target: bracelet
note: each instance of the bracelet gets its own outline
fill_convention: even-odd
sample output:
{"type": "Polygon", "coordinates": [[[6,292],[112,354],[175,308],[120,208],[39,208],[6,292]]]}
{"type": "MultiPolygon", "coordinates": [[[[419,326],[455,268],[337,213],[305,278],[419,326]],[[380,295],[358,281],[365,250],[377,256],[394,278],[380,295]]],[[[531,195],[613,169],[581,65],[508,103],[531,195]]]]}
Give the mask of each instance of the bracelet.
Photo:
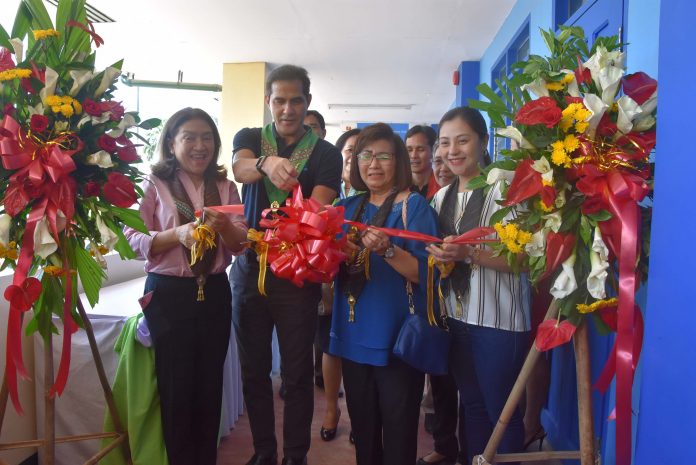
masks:
{"type": "Polygon", "coordinates": [[[264,172],[262,168],[265,161],[267,157],[266,156],[262,156],[258,158],[258,159],[255,166],[256,166],[256,170],[263,176],[267,176],[265,172],[264,172]]]}

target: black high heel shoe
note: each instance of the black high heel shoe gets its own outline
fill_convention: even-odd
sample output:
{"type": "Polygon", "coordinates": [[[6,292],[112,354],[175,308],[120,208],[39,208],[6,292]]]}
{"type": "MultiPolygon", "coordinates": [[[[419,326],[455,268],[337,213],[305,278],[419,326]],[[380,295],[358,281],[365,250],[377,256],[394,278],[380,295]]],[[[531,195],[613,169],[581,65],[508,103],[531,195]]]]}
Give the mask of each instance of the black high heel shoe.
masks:
{"type": "Polygon", "coordinates": [[[538,450],[541,451],[542,449],[543,441],[547,435],[546,431],[544,429],[541,425],[534,434],[525,442],[523,446],[523,450],[527,450],[527,448],[535,442],[539,440],[538,450]]]}
{"type": "Polygon", "coordinates": [[[341,412],[340,407],[337,411],[337,418],[336,427],[329,429],[322,426],[320,430],[320,435],[321,439],[327,442],[332,440],[336,437],[338,425],[340,420],[341,412]]]}

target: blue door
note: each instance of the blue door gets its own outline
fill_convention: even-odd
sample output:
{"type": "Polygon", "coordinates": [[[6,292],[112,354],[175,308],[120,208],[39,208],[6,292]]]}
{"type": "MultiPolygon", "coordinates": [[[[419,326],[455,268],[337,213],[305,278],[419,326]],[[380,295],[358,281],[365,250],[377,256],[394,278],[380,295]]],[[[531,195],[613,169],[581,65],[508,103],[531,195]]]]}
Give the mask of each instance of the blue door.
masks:
{"type": "MultiPolygon", "coordinates": [[[[550,357],[551,381],[547,406],[542,413],[542,422],[548,434],[548,438],[554,450],[577,450],[579,446],[575,361],[572,343],[552,350],[550,357]]],[[[554,16],[557,24],[583,27],[590,47],[598,36],[623,35],[624,0],[554,0],[554,16]]],[[[595,434],[601,441],[600,451],[602,463],[615,463],[614,436],[614,423],[607,420],[614,404],[613,392],[602,395],[594,390],[592,395],[595,434]]],[[[589,334],[591,353],[592,381],[598,377],[610,353],[615,337],[598,334],[593,324],[589,324],[589,334]]],[[[575,464],[580,462],[566,460],[566,464],[575,464]]],[[[638,302],[642,304],[646,300],[638,298],[638,302]]]]}

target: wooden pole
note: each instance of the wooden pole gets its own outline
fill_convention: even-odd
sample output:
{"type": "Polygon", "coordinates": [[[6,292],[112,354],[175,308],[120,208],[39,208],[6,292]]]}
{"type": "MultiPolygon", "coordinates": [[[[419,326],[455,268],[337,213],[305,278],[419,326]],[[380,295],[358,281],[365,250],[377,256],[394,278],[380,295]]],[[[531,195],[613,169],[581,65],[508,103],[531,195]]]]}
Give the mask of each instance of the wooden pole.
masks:
{"type": "MultiPolygon", "coordinates": [[[[485,449],[482,455],[474,456],[473,461],[473,465],[479,465],[483,459],[487,463],[492,463],[496,454],[497,449],[503,438],[506,429],[524,393],[527,382],[540,355],[540,353],[533,344],[508,398],[485,449]]],[[[553,300],[548,309],[545,319],[557,318],[558,312],[557,302],[553,300]]]]}
{"type": "Polygon", "coordinates": [[[44,452],[43,463],[46,465],[53,465],[55,458],[55,398],[50,393],[54,378],[52,334],[49,333],[48,337],[44,341],[44,404],[45,408],[44,425],[44,442],[43,446],[44,452]]]}
{"type": "Polygon", "coordinates": [[[576,331],[573,339],[576,362],[577,388],[578,398],[579,433],[580,445],[581,465],[593,465],[595,462],[595,441],[592,414],[591,380],[589,347],[587,322],[583,321],[576,331]]]}
{"type": "MultiPolygon", "coordinates": [[[[83,321],[84,328],[87,335],[90,347],[105,398],[116,432],[128,436],[121,421],[114,399],[113,395],[103,364],[98,348],[91,323],[87,315],[81,300],[78,295],[77,302],[77,309],[83,321]]],[[[126,463],[132,465],[131,451],[130,453],[129,442],[126,437],[126,441],[122,441],[122,450],[126,463]]]]}

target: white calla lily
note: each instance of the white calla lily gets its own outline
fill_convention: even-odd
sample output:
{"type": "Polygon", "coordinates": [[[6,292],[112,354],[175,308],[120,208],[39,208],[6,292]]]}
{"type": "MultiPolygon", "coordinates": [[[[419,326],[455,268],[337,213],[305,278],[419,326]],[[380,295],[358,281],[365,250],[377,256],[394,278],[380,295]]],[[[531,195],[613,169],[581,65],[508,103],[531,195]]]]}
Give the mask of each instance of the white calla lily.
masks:
{"type": "Polygon", "coordinates": [[[34,254],[44,259],[45,259],[57,250],[58,246],[48,227],[48,222],[45,216],[38,221],[34,231],[34,254]]]}
{"type": "Polygon", "coordinates": [[[513,126],[508,126],[505,128],[500,128],[496,129],[496,134],[513,140],[517,142],[518,146],[523,149],[535,149],[535,146],[526,139],[524,137],[518,129],[513,126]]]}
{"type": "Polygon", "coordinates": [[[611,66],[601,70],[599,75],[600,87],[602,90],[602,100],[608,104],[612,104],[618,91],[622,78],[625,73],[623,69],[611,66]]]}
{"type": "Polygon", "coordinates": [[[575,252],[562,263],[562,271],[556,279],[551,287],[550,292],[556,299],[561,299],[566,297],[577,289],[577,282],[574,273],[574,265],[576,258],[575,252]]]}
{"type": "Polygon", "coordinates": [[[87,155],[85,163],[90,165],[94,165],[98,166],[102,168],[109,168],[115,166],[109,153],[103,150],[87,155]]]}
{"type": "Polygon", "coordinates": [[[561,208],[565,205],[566,201],[566,193],[565,188],[558,190],[554,204],[555,203],[556,208],[561,208]]]}
{"type": "Polygon", "coordinates": [[[10,241],[9,238],[11,222],[12,218],[6,214],[0,214],[0,245],[6,249],[10,241]]]}
{"type": "Polygon", "coordinates": [[[73,83],[70,90],[70,95],[74,97],[82,88],[82,87],[92,79],[94,75],[92,71],[88,70],[71,70],[70,75],[73,80],[73,83]]]}
{"type": "Polygon", "coordinates": [[[501,180],[505,181],[509,185],[512,181],[514,177],[515,172],[514,171],[499,169],[501,168],[494,168],[489,171],[486,181],[487,185],[492,185],[501,180]]]}
{"type": "Polygon", "coordinates": [[[15,57],[17,63],[24,61],[23,52],[23,42],[21,39],[17,38],[13,38],[9,41],[14,51],[15,57]]]}
{"type": "Polygon", "coordinates": [[[641,109],[642,107],[643,114],[652,114],[655,110],[657,106],[657,90],[655,90],[655,91],[646,101],[641,104],[641,109]]]}
{"type": "Polygon", "coordinates": [[[617,68],[623,71],[624,55],[621,51],[617,50],[610,52],[603,46],[598,46],[594,55],[593,55],[582,65],[590,70],[593,81],[600,89],[604,89],[601,84],[600,80],[600,76],[603,70],[607,68],[617,68]]]}
{"type": "Polygon", "coordinates": [[[95,98],[101,96],[106,90],[116,79],[121,73],[119,69],[112,67],[107,67],[104,71],[100,84],[93,94],[95,98]]]}
{"type": "Polygon", "coordinates": [[[97,228],[100,234],[102,243],[108,250],[113,250],[113,248],[119,239],[117,235],[106,225],[100,216],[96,216],[96,222],[97,228]]]}
{"type": "Polygon", "coordinates": [[[546,251],[546,237],[549,231],[543,229],[534,233],[531,238],[530,242],[525,245],[525,250],[527,254],[531,257],[540,257],[544,255],[546,251]]]}
{"type": "Polygon", "coordinates": [[[601,259],[599,254],[592,250],[589,251],[590,256],[591,270],[587,278],[587,288],[590,295],[596,299],[602,299],[606,298],[606,281],[608,274],[607,270],[609,266],[608,262],[601,259]]]}
{"type": "Polygon", "coordinates": [[[562,218],[560,212],[554,212],[549,214],[543,215],[542,217],[545,221],[544,228],[549,229],[556,233],[557,233],[562,225],[562,218]]]}
{"type": "Polygon", "coordinates": [[[45,101],[46,97],[54,95],[56,86],[58,81],[59,77],[58,73],[50,67],[46,67],[45,74],[45,84],[43,89],[39,93],[42,101],[45,101]]]}
{"type": "Polygon", "coordinates": [[[539,98],[546,97],[550,96],[549,91],[546,87],[546,82],[540,78],[535,79],[532,83],[526,84],[521,87],[522,90],[530,91],[539,98]]]}
{"type": "Polygon", "coordinates": [[[594,138],[595,133],[604,113],[610,107],[595,94],[587,93],[583,99],[583,105],[590,111],[591,115],[587,121],[588,123],[588,127],[585,133],[589,138],[594,138]]]}
{"type": "Polygon", "coordinates": [[[656,121],[655,117],[650,114],[645,114],[633,121],[633,130],[639,132],[646,131],[650,129],[655,125],[656,121]]]}
{"type": "Polygon", "coordinates": [[[135,125],[136,121],[133,115],[127,112],[119,123],[118,126],[107,133],[110,136],[114,138],[120,137],[126,129],[135,125]]]}
{"type": "Polygon", "coordinates": [[[608,260],[609,251],[606,245],[603,240],[600,228],[597,225],[594,230],[593,245],[592,243],[591,250],[599,254],[601,260],[606,261],[608,260]]]}
{"type": "Polygon", "coordinates": [[[94,244],[90,244],[90,251],[94,258],[94,259],[102,269],[107,270],[108,267],[105,259],[99,250],[99,247],[95,246],[94,244]]]}
{"type": "Polygon", "coordinates": [[[642,113],[642,108],[631,97],[624,95],[617,101],[618,109],[617,126],[618,130],[627,135],[633,128],[633,122],[634,118],[642,113]]]}

